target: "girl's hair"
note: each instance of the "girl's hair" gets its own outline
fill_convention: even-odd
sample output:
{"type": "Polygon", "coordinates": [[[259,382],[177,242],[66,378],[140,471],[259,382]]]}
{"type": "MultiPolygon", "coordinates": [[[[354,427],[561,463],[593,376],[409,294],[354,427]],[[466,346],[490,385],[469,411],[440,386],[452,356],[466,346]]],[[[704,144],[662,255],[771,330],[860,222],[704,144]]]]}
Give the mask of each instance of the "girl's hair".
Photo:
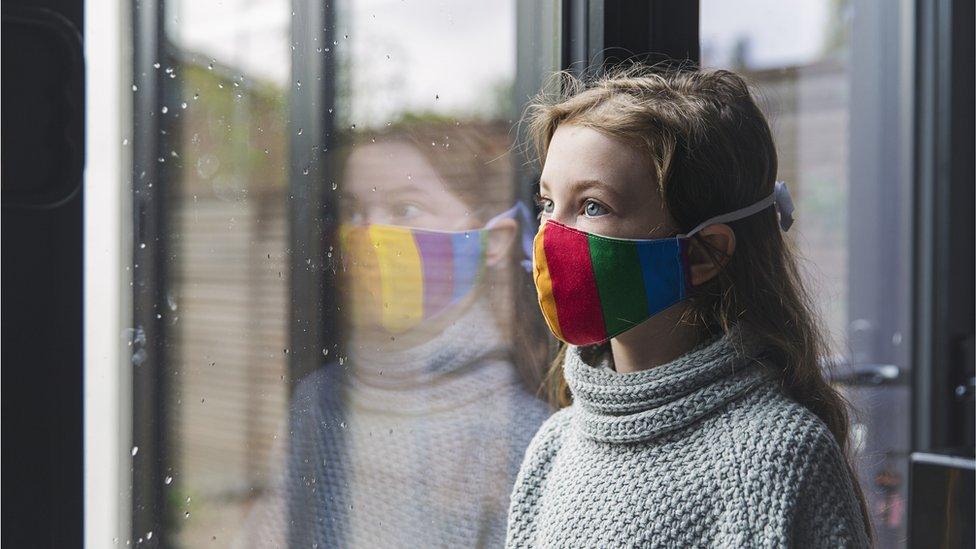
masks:
{"type": "MultiPolygon", "coordinates": [[[[777,175],[777,154],[769,126],[742,76],[726,70],[659,69],[636,64],[614,69],[605,75],[583,80],[565,71],[558,72],[526,108],[527,133],[541,167],[555,129],[561,124],[573,124],[590,128],[632,144],[647,155],[654,168],[653,181],[673,222],[684,232],[708,218],[753,204],[772,193],[777,175]]],[[[738,245],[730,258],[723,258],[700,237],[695,237],[714,260],[728,259],[718,276],[694,289],[683,322],[695,326],[703,339],[741,328],[757,338],[780,377],[784,391],[822,419],[847,457],[869,533],[871,529],[864,498],[850,464],[848,402],[826,381],[820,360],[827,355],[827,344],[809,295],[804,289],[792,246],[781,233],[774,207],[757,214],[731,223],[738,245]]],[[[556,407],[567,406],[572,399],[562,374],[563,344],[546,377],[547,395],[556,407]]]]}
{"type": "MultiPolygon", "coordinates": [[[[348,156],[355,147],[375,143],[402,143],[413,147],[432,167],[449,192],[468,207],[473,218],[483,224],[495,215],[509,208],[515,203],[517,190],[513,184],[514,161],[511,156],[512,144],[509,124],[503,121],[491,122],[470,121],[460,124],[452,119],[427,119],[400,121],[380,131],[360,131],[349,137],[341,153],[340,165],[344,166],[348,156]]],[[[485,282],[493,296],[491,300],[495,319],[499,325],[508,330],[512,347],[511,359],[525,387],[537,396],[541,389],[548,355],[547,338],[548,330],[539,313],[531,274],[522,267],[523,255],[519,228],[508,262],[509,268],[490,275],[485,282]]],[[[520,225],[526,220],[518,219],[520,225]]]]}

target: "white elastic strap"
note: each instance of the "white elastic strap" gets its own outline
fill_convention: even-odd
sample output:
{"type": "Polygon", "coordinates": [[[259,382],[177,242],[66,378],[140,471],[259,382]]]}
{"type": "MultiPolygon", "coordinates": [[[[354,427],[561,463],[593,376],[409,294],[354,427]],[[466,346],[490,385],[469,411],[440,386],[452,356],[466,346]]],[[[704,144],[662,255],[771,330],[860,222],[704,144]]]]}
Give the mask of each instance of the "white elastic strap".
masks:
{"type": "Polygon", "coordinates": [[[782,229],[786,232],[793,223],[792,215],[794,207],[788,190],[784,182],[776,181],[774,188],[774,192],[763,199],[749,206],[724,214],[710,218],[698,225],[686,234],[678,235],[680,237],[690,237],[706,227],[717,224],[725,223],[738,220],[755,214],[775,204],[780,215],[779,222],[782,229]]]}
{"type": "Polygon", "coordinates": [[[535,219],[532,213],[525,203],[519,200],[510,208],[498,214],[490,219],[485,225],[485,229],[491,229],[499,220],[521,216],[521,233],[520,237],[522,250],[525,257],[521,262],[522,267],[528,272],[532,272],[533,241],[535,234],[535,219]]]}

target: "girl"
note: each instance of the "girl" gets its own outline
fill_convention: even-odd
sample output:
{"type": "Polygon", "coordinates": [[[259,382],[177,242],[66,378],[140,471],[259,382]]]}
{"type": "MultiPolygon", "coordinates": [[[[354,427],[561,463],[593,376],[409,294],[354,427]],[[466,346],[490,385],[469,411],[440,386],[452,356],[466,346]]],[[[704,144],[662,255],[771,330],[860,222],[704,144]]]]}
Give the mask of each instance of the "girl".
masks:
{"type": "Polygon", "coordinates": [[[789,227],[792,206],[784,186],[776,182],[777,156],[769,127],[741,77],[729,71],[649,71],[636,65],[586,83],[562,72],[564,93],[552,99],[541,94],[528,110],[529,132],[543,166],[540,183],[541,226],[535,240],[533,266],[540,307],[553,334],[565,343],[550,376],[551,394],[563,407],[544,423],[528,447],[510,500],[507,546],[544,546],[795,546],[865,547],[871,540],[864,499],[848,461],[848,416],[843,399],[825,380],[820,363],[827,349],[783,231],[789,227]]]}

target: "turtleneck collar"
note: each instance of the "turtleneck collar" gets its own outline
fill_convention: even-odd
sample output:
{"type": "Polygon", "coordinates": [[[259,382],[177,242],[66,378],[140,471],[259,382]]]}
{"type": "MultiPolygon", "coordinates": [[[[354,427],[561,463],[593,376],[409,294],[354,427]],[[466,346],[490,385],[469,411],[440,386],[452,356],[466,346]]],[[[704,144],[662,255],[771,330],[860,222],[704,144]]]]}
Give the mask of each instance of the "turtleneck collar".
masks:
{"type": "Polygon", "coordinates": [[[609,365],[609,352],[597,353],[594,347],[568,347],[563,365],[565,378],[572,393],[576,411],[574,420],[585,436],[601,442],[624,443],[647,441],[686,426],[702,418],[751,390],[772,374],[756,360],[758,348],[755,343],[735,334],[727,334],[702,343],[684,355],[666,364],[635,372],[617,373],[609,365]]]}
{"type": "Polygon", "coordinates": [[[380,410],[394,410],[398,413],[426,413],[442,409],[450,409],[479,398],[504,386],[519,383],[518,374],[511,362],[511,345],[500,328],[486,296],[480,294],[467,310],[435,337],[417,346],[394,350],[380,350],[366,343],[351,346],[344,378],[358,407],[380,410]]]}

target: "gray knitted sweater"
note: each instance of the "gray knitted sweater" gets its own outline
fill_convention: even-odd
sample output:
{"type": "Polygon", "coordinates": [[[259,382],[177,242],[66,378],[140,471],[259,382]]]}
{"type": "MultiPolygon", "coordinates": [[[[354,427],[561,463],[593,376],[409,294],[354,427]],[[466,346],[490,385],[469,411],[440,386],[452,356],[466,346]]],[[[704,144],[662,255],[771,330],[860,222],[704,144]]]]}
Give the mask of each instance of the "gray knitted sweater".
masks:
{"type": "Polygon", "coordinates": [[[773,373],[755,359],[755,346],[732,344],[728,335],[705,344],[670,363],[642,371],[618,374],[590,348],[569,347],[563,369],[575,403],[551,415],[530,442],[510,499],[506,547],[864,547],[869,545],[854,487],[839,446],[821,419],[781,392],[773,373]]]}

